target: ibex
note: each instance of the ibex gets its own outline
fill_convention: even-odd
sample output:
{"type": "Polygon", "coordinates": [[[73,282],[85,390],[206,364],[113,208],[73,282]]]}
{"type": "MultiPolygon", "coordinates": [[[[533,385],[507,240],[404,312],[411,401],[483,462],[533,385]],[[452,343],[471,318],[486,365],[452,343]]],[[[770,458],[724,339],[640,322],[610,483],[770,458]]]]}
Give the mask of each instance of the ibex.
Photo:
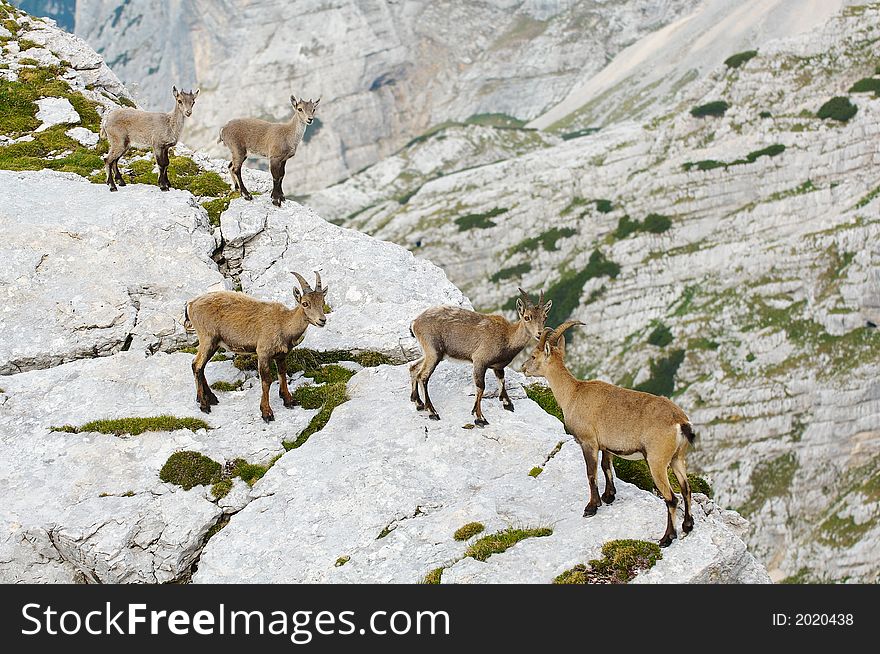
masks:
{"type": "Polygon", "coordinates": [[[514,407],[504,386],[504,369],[529,342],[539,337],[553,302],[544,302],[542,291],[538,303],[534,305],[525,291],[519,289],[521,297],[515,302],[519,320],[512,324],[501,315],[488,315],[452,306],[440,306],[427,309],[414,320],[410,329],[421,345],[424,356],[410,365],[411,383],[411,400],[418,410],[428,409],[430,419],[440,419],[428,395],[428,381],[438,363],[446,357],[473,362],[473,377],[476,388],[476,399],[471,413],[476,416],[474,424],[482,427],[489,424],[482,414],[481,402],[484,391],[486,370],[492,368],[499,383],[501,403],[506,410],[513,411],[514,407]],[[425,402],[420,399],[418,388],[420,382],[425,402]]]}
{"type": "Polygon", "coordinates": [[[324,307],[327,287],[322,287],[320,274],[316,272],[316,285],[314,291],[302,276],[293,271],[302,288],[302,293],[294,286],[293,292],[298,304],[295,309],[290,309],[278,302],[261,301],[239,292],[223,291],[210,292],[191,300],[185,307],[185,326],[188,331],[196,331],[199,341],[198,349],[192,364],[196,388],[196,400],[203,412],[210,413],[210,406],[219,402],[207,382],[203,370],[220,346],[235,353],[256,353],[262,386],[260,409],[263,420],[267,422],[274,420],[274,415],[269,403],[269,389],[272,382],[270,362],[275,361],[280,385],[279,394],[286,408],[292,408],[295,403],[287,385],[286,356],[298,341],[310,324],[322,328],[326,323],[324,307]]]}
{"type": "Polygon", "coordinates": [[[128,108],[115,109],[107,115],[102,122],[100,134],[109,141],[109,150],[105,160],[107,175],[106,182],[112,191],[117,191],[116,182],[122,187],[126,184],[119,170],[118,161],[132,145],[152,148],[159,168],[159,187],[163,192],[170,189],[167,171],[170,160],[169,150],[177,144],[183,128],[185,118],[190,116],[200,89],[193,92],[179,91],[173,86],[172,93],[176,103],[174,108],[170,113],[151,112],[128,108]]]}
{"type": "Polygon", "coordinates": [[[521,368],[526,375],[546,378],[563,413],[566,430],[575,436],[582,449],[585,461],[591,499],[584,509],[584,517],[595,515],[601,502],[612,504],[616,493],[613,480],[612,454],[630,459],[646,458],[654,483],[667,504],[667,529],[658,545],[665,548],[677,537],[674,521],[678,501],[670,486],[667,471],[670,464],[681,488],[685,506],[682,529],[687,535],[693,528],[691,509],[691,491],[687,477],[686,456],[689,444],[694,442],[695,436],[688,415],[668,398],[622,388],[599,380],[579,381],[571,374],[564,364],[565,330],[583,322],[571,320],[554,329],[545,329],[531,356],[521,368]],[[601,449],[606,486],[600,502],[596,480],[598,454],[601,449]]]}
{"type": "Polygon", "coordinates": [[[230,120],[220,130],[218,143],[224,143],[232,153],[229,167],[235,187],[245,199],[252,200],[252,196],[245,187],[241,174],[241,167],[249,152],[269,158],[273,181],[272,202],[279,207],[284,199],[282,184],[287,160],[294,156],[308,125],[312,124],[320,98],[316,101],[297,99],[292,94],[289,98],[294,110],[291,120],[285,123],[272,123],[254,118],[242,118],[230,120]]]}

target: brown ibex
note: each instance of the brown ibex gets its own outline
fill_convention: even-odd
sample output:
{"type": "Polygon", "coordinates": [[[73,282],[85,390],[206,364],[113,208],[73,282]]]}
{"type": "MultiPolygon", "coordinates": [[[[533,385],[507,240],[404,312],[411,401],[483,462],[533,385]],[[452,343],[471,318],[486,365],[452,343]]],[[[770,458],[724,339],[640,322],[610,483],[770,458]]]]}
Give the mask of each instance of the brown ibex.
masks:
{"type": "Polygon", "coordinates": [[[529,342],[540,337],[553,301],[544,302],[542,291],[537,305],[533,304],[525,291],[519,289],[521,296],[515,303],[519,321],[512,323],[500,315],[488,315],[453,306],[440,306],[427,309],[414,320],[410,329],[421,345],[424,356],[410,365],[412,387],[411,398],[418,410],[428,409],[431,420],[440,419],[428,395],[428,382],[438,363],[446,357],[473,362],[473,381],[476,387],[476,398],[472,413],[476,418],[474,423],[481,427],[489,424],[482,414],[481,403],[485,386],[485,375],[489,367],[493,370],[500,386],[500,399],[504,408],[512,412],[515,408],[504,386],[504,369],[529,342]],[[424,401],[419,397],[418,384],[421,384],[424,401]]]}
{"type": "Polygon", "coordinates": [[[322,288],[320,275],[317,271],[314,291],[302,276],[293,272],[302,287],[302,293],[294,286],[293,292],[298,304],[293,310],[280,303],[258,300],[239,292],[219,291],[204,294],[187,303],[185,310],[185,327],[196,332],[199,339],[198,349],[192,364],[197,394],[196,400],[203,412],[210,413],[210,406],[218,404],[218,400],[208,384],[203,370],[220,346],[235,353],[256,353],[262,386],[260,409],[263,420],[267,422],[275,419],[269,403],[269,389],[272,383],[271,362],[275,361],[280,385],[279,394],[286,408],[292,408],[295,403],[287,385],[286,356],[298,341],[310,324],[322,328],[326,323],[324,307],[327,287],[322,288]]]}
{"type": "Polygon", "coordinates": [[[273,181],[272,202],[279,207],[284,199],[282,188],[286,162],[295,155],[306,129],[307,125],[311,125],[320,99],[314,101],[298,99],[291,95],[290,100],[294,110],[292,118],[287,123],[273,123],[254,118],[242,118],[230,120],[220,130],[218,143],[224,143],[232,153],[229,167],[235,187],[246,200],[253,200],[252,196],[245,187],[241,174],[241,167],[249,152],[269,158],[273,181]]]}
{"type": "Polygon", "coordinates": [[[115,109],[107,115],[102,122],[100,132],[109,142],[109,150],[105,160],[107,175],[106,182],[112,191],[117,191],[116,182],[122,187],[126,184],[119,170],[118,161],[132,145],[148,147],[152,148],[159,168],[158,184],[161,190],[166,191],[170,189],[167,171],[170,161],[169,150],[177,144],[183,128],[185,118],[190,116],[200,89],[193,92],[179,91],[174,86],[171,91],[175,99],[175,107],[170,113],[152,112],[128,108],[115,109]]]}
{"type": "Polygon", "coordinates": [[[557,328],[544,330],[531,356],[521,368],[526,375],[546,378],[563,413],[566,430],[575,436],[582,449],[585,461],[591,499],[584,509],[584,517],[595,515],[603,500],[607,505],[614,501],[616,492],[613,480],[612,455],[635,459],[646,458],[654,483],[667,504],[667,529],[658,545],[665,548],[677,537],[674,521],[678,501],[670,486],[667,469],[670,465],[681,487],[685,508],[682,530],[688,534],[694,527],[691,513],[691,491],[687,477],[686,453],[695,436],[688,415],[668,398],[623,388],[597,380],[585,381],[577,380],[564,365],[565,331],[572,326],[585,324],[579,321],[567,321],[557,328]],[[600,502],[596,480],[598,456],[600,449],[606,485],[600,502]]]}

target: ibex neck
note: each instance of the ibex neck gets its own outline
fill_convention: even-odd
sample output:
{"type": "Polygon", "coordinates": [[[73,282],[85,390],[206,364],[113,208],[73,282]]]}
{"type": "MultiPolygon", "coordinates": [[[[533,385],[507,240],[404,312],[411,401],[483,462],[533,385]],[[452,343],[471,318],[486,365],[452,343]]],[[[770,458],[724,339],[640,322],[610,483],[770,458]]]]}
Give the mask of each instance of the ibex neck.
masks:
{"type": "Polygon", "coordinates": [[[578,381],[570,372],[560,358],[554,356],[548,364],[545,377],[551,389],[556,400],[564,414],[568,413],[567,408],[574,396],[578,385],[578,381]]]}
{"type": "Polygon", "coordinates": [[[527,346],[529,342],[534,340],[534,338],[529,332],[524,321],[521,317],[518,322],[512,324],[513,330],[512,329],[511,346],[514,348],[521,350],[527,346]]]}
{"type": "Polygon", "coordinates": [[[175,108],[169,113],[169,126],[175,138],[175,143],[181,134],[185,118],[185,113],[181,105],[175,103],[175,108]]]}
{"type": "Polygon", "coordinates": [[[302,307],[298,305],[295,309],[289,309],[286,324],[287,339],[294,342],[300,338],[307,328],[309,323],[302,307]]]}

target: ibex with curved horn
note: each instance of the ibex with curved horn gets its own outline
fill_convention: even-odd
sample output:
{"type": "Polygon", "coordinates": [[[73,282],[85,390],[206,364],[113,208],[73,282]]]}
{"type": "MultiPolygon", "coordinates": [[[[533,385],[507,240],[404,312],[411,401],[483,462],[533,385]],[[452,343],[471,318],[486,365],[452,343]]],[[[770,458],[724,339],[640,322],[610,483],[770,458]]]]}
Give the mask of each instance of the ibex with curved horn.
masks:
{"type": "Polygon", "coordinates": [[[238,353],[256,353],[262,386],[260,409],[263,420],[267,422],[275,419],[267,397],[272,380],[270,362],[275,361],[280,385],[279,394],[287,409],[296,405],[287,385],[286,356],[300,339],[309,325],[323,327],[326,323],[324,308],[327,287],[322,287],[320,274],[316,272],[316,281],[314,290],[300,274],[292,272],[302,286],[302,292],[294,286],[293,293],[297,301],[296,309],[291,309],[280,303],[258,300],[239,292],[221,291],[207,293],[187,303],[185,310],[185,326],[188,331],[195,331],[199,339],[199,345],[192,366],[197,391],[196,400],[203,412],[210,413],[210,406],[219,402],[205,379],[204,369],[219,347],[238,353]]]}
{"type": "Polygon", "coordinates": [[[430,419],[440,419],[428,395],[428,381],[438,363],[446,357],[473,362],[473,377],[476,388],[476,398],[472,413],[475,417],[475,424],[482,427],[488,424],[482,413],[481,402],[484,391],[486,371],[491,367],[501,387],[500,399],[505,410],[514,411],[514,406],[504,386],[504,369],[529,342],[539,338],[553,301],[544,302],[542,290],[538,303],[534,305],[525,290],[519,289],[521,297],[515,302],[519,320],[512,323],[500,315],[488,315],[452,306],[441,306],[428,309],[418,316],[411,325],[411,333],[419,340],[424,356],[409,366],[412,382],[411,399],[419,410],[428,409],[430,419]],[[419,397],[418,384],[421,384],[424,401],[419,397]]]}
{"type": "Polygon", "coordinates": [[[611,454],[630,459],[646,458],[654,483],[667,504],[667,529],[659,543],[661,547],[668,546],[677,535],[674,523],[677,500],[670,486],[667,470],[670,464],[682,490],[685,506],[682,530],[688,534],[693,528],[691,509],[691,491],[687,477],[686,452],[695,437],[688,415],[668,398],[623,388],[597,380],[585,381],[577,380],[564,365],[565,331],[573,326],[585,324],[571,319],[555,329],[544,330],[530,358],[521,368],[526,375],[546,378],[557,402],[562,410],[567,431],[575,436],[582,449],[585,460],[591,499],[584,509],[584,517],[595,515],[601,502],[612,503],[615,498],[611,454]],[[607,483],[600,502],[596,480],[598,453],[602,451],[602,468],[607,483]]]}

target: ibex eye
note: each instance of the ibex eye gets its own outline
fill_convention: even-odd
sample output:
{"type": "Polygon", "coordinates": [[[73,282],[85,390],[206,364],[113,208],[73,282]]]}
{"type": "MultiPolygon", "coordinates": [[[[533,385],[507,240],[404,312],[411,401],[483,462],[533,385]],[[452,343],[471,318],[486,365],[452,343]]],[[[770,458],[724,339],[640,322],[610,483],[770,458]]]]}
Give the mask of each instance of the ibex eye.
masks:
{"type": "Polygon", "coordinates": [[[308,308],[309,307],[309,303],[307,302],[303,302],[303,306],[304,308],[308,308]]]}

